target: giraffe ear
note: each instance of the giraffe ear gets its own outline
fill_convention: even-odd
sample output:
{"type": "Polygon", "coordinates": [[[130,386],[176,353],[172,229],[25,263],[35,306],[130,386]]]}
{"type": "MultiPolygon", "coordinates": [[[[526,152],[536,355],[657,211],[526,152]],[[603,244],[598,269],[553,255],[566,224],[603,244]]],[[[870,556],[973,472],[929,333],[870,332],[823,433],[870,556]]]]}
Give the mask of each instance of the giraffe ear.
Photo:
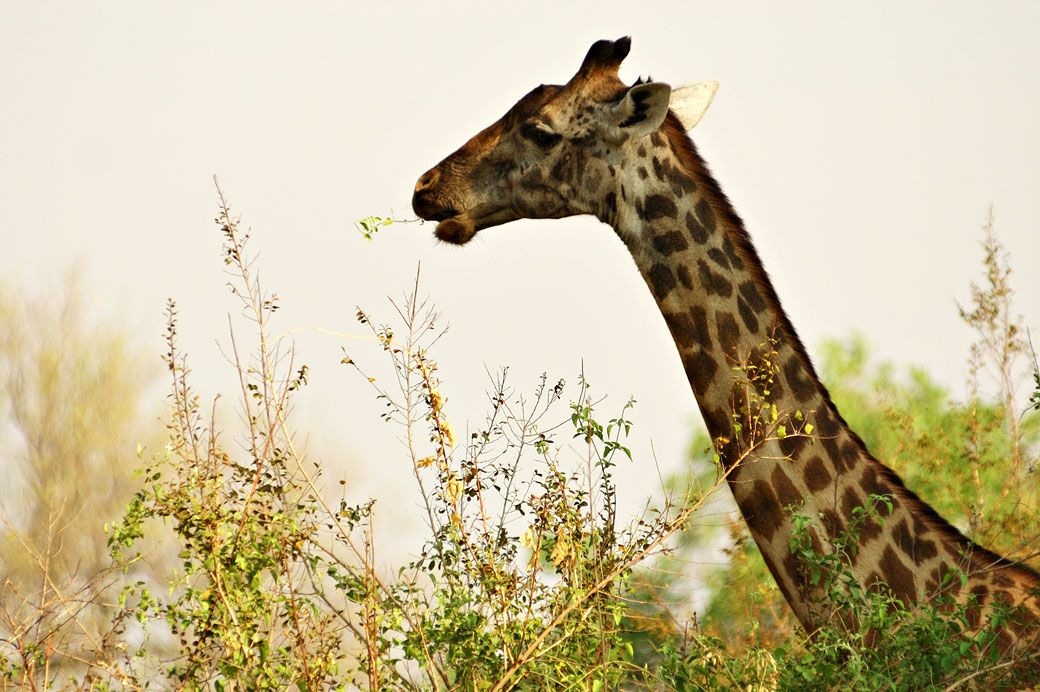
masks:
{"type": "Polygon", "coordinates": [[[688,131],[697,125],[712,102],[720,84],[714,80],[707,80],[673,89],[670,96],[669,107],[679,120],[685,130],[688,131]]]}
{"type": "Polygon", "coordinates": [[[649,82],[635,85],[628,90],[623,98],[610,111],[609,120],[626,135],[632,137],[640,137],[648,135],[658,129],[667,115],[669,106],[669,95],[672,89],[669,85],[657,82],[649,82]]]}

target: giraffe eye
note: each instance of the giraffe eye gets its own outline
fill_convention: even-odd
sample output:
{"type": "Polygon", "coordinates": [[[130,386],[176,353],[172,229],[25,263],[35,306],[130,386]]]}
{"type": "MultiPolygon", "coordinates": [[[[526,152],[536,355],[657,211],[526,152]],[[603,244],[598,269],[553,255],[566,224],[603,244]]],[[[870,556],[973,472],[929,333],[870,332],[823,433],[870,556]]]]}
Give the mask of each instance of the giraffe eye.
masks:
{"type": "Polygon", "coordinates": [[[546,126],[533,122],[528,122],[523,125],[521,129],[521,135],[533,142],[539,148],[547,150],[553,147],[561,141],[562,136],[547,129],[546,126]]]}

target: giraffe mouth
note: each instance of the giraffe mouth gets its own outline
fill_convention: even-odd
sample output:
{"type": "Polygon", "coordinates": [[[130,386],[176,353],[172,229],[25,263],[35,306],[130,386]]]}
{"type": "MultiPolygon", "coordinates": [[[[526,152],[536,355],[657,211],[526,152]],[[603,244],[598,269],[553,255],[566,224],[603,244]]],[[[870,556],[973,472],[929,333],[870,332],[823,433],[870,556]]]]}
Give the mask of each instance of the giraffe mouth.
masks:
{"type": "Polygon", "coordinates": [[[462,245],[470,241],[479,231],[515,220],[520,217],[508,209],[492,204],[484,204],[465,211],[458,211],[454,210],[441,212],[438,218],[426,217],[430,220],[438,220],[439,222],[434,232],[435,236],[440,240],[451,244],[462,245]]]}
{"type": "Polygon", "coordinates": [[[457,212],[453,213],[440,220],[435,229],[434,234],[438,240],[457,245],[463,245],[471,240],[478,230],[477,225],[465,216],[457,212]]]}
{"type": "Polygon", "coordinates": [[[476,232],[476,225],[467,218],[468,215],[456,209],[440,206],[428,193],[418,192],[413,199],[413,209],[422,220],[438,222],[434,232],[435,236],[442,241],[454,244],[461,245],[469,241],[476,232]]]}
{"type": "Polygon", "coordinates": [[[430,213],[426,213],[421,215],[424,220],[441,222],[458,216],[461,212],[451,209],[445,209],[430,213]]]}

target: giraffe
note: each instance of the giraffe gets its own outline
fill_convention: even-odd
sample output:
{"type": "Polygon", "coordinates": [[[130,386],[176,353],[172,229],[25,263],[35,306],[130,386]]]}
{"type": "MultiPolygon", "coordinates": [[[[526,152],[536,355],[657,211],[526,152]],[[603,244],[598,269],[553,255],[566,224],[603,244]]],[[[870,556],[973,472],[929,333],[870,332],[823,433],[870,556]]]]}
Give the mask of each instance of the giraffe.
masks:
{"type": "Polygon", "coordinates": [[[611,227],[630,252],[668,326],[737,505],[770,570],[801,625],[810,633],[829,620],[846,616],[827,605],[825,593],[811,583],[791,546],[795,512],[819,519],[808,534],[817,552],[833,551],[837,537],[854,524],[856,545],[849,558],[852,573],[863,588],[883,588],[910,608],[945,594],[966,605],[970,628],[978,629],[997,604],[1013,607],[1016,617],[999,630],[998,647],[1021,651],[1040,630],[1040,574],[974,544],[904,485],[895,472],[875,459],[837,411],[786,314],[742,222],[686,133],[700,118],[715,93],[714,82],[673,90],[666,84],[640,80],[628,87],[618,77],[619,66],[630,50],[630,38],[594,43],[574,77],[564,85],[540,85],[521,98],[505,115],[420,177],[414,190],[413,209],[420,218],[437,222],[435,237],[448,243],[464,245],[479,231],[518,219],[593,215],[611,227]],[[767,420],[774,435],[753,436],[752,404],[781,414],[767,420]],[[881,497],[880,510],[863,512],[881,497]],[[767,382],[748,372],[768,372],[767,382]]]}

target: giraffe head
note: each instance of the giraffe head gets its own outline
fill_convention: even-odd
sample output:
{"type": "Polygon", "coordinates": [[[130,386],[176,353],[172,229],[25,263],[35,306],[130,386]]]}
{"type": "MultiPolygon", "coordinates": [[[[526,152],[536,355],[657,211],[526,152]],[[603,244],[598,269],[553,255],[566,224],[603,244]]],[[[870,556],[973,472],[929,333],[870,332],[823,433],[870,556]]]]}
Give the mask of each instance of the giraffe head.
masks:
{"type": "Polygon", "coordinates": [[[673,91],[666,83],[638,82],[629,88],[618,77],[618,68],[630,49],[629,37],[613,41],[598,41],[592,46],[574,77],[565,85],[540,85],[519,100],[505,115],[424,174],[416,184],[412,208],[420,218],[439,222],[434,234],[443,241],[464,245],[480,230],[523,218],[556,218],[592,213],[608,221],[616,202],[617,168],[638,143],[661,127],[672,108],[684,130],[694,126],[710,103],[718,84],[707,81],[673,91]]]}

